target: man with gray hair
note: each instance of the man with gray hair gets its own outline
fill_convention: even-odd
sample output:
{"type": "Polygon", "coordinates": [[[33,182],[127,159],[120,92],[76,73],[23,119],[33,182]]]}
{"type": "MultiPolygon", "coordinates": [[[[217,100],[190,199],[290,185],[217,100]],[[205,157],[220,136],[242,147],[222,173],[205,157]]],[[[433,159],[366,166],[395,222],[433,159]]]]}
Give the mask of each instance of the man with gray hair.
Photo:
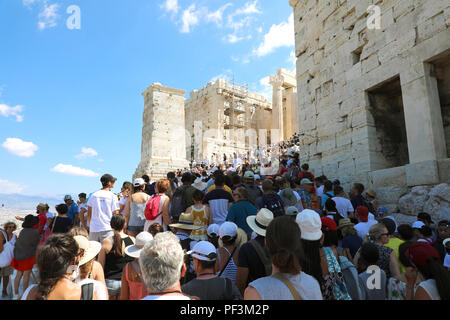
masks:
{"type": "Polygon", "coordinates": [[[141,300],[191,300],[188,296],[184,295],[181,290],[180,279],[186,274],[186,267],[184,263],[184,258],[185,254],[180,244],[178,237],[171,232],[157,233],[153,240],[145,245],[140,254],[139,262],[145,286],[149,295],[141,300]]]}

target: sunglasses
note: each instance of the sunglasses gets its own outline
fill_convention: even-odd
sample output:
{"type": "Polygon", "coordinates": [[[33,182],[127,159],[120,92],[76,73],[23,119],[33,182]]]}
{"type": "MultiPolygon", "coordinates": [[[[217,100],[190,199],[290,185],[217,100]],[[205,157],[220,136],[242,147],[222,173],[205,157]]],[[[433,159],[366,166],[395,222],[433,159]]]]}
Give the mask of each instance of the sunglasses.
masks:
{"type": "Polygon", "coordinates": [[[381,234],[381,236],[388,236],[390,234],[388,233],[385,233],[381,234]]]}
{"type": "Polygon", "coordinates": [[[14,226],[10,226],[6,227],[6,229],[16,229],[16,227],[14,226]]]}
{"type": "Polygon", "coordinates": [[[231,194],[234,196],[240,196],[240,194],[236,193],[231,194]]]}

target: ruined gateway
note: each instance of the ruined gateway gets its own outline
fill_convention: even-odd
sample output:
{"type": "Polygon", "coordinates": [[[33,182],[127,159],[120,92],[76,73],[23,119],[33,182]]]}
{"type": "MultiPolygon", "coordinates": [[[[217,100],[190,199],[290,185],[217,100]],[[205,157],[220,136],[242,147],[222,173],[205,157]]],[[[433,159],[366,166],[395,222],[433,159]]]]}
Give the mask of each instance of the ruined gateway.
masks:
{"type": "MultiPolygon", "coordinates": [[[[339,177],[347,190],[352,182],[362,182],[366,187],[375,189],[379,199],[391,212],[401,211],[407,215],[418,214],[410,205],[419,193],[423,199],[418,209],[428,210],[435,220],[450,218],[450,94],[450,2],[446,0],[421,1],[405,0],[291,0],[290,4],[294,11],[295,37],[297,64],[297,85],[299,104],[299,123],[301,139],[301,162],[308,162],[316,175],[324,174],[330,177],[339,177]],[[367,10],[372,5],[377,5],[381,12],[381,29],[369,29],[367,21],[371,13],[367,10]],[[398,205],[399,198],[409,193],[414,186],[416,191],[403,198],[398,205]]],[[[414,217],[400,215],[399,221],[410,222],[414,217]]]]}
{"type": "MultiPolygon", "coordinates": [[[[135,176],[148,173],[155,178],[162,177],[169,169],[188,167],[187,158],[202,161],[212,152],[228,154],[232,150],[245,150],[247,143],[219,146],[227,137],[223,130],[209,142],[213,148],[203,145],[201,150],[192,150],[188,145],[193,131],[238,126],[250,128],[281,129],[281,139],[290,136],[284,129],[289,126],[290,133],[300,131],[301,163],[308,162],[315,175],[325,174],[330,178],[339,178],[347,191],[352,182],[360,182],[376,191],[380,202],[392,212],[402,212],[397,215],[399,222],[412,222],[419,211],[429,212],[435,221],[450,217],[450,5],[448,0],[290,0],[294,13],[296,57],[296,86],[278,78],[279,74],[270,77],[274,92],[272,105],[260,97],[247,95],[247,105],[255,107],[250,113],[245,110],[229,110],[223,100],[219,102],[217,87],[225,86],[219,83],[210,84],[198,91],[194,91],[185,103],[184,92],[158,88],[163,101],[173,94],[179,97],[174,108],[179,112],[175,120],[177,126],[185,126],[185,134],[166,128],[164,134],[177,143],[173,151],[167,148],[167,140],[151,144],[153,127],[148,121],[168,123],[171,119],[156,117],[150,110],[155,102],[150,99],[151,86],[147,91],[143,133],[142,158],[135,176]],[[377,5],[381,13],[380,29],[369,29],[367,21],[371,13],[367,10],[372,5],[377,5]],[[204,119],[195,119],[200,104],[208,105],[209,115],[204,119]],[[163,154],[152,155],[152,147],[163,147],[163,154]],[[194,120],[201,120],[202,125],[195,128],[194,120]],[[237,116],[230,124],[230,113],[237,116]]],[[[277,142],[275,137],[268,137],[267,143],[277,142]]]]}

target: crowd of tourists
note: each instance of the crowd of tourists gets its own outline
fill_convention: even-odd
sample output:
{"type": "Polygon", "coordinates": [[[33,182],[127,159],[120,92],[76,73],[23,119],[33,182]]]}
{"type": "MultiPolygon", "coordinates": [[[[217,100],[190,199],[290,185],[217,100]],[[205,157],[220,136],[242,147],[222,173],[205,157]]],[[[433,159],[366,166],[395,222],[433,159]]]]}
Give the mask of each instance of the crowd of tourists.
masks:
{"type": "Polygon", "coordinates": [[[331,180],[324,176],[315,177],[306,163],[300,166],[298,153],[293,152],[287,144],[277,173],[270,176],[261,174],[261,167],[257,164],[245,163],[236,168],[231,164],[206,165],[202,164],[167,174],[167,179],[152,181],[148,175],[123,184],[119,195],[112,192],[117,179],[107,173],[101,177],[101,189],[91,194],[79,193],[77,202],[68,194],[63,203],[55,207],[56,214],[49,213],[49,205],[38,204],[36,215],[15,218],[23,221],[20,235],[16,235],[17,222],[8,222],[0,233],[2,294],[6,296],[11,275],[16,270],[13,287],[13,299],[26,300],[303,300],[450,300],[450,222],[446,220],[434,222],[428,213],[420,213],[413,224],[400,224],[378,200],[375,190],[366,190],[362,184],[354,183],[348,193],[337,179],[331,180]],[[38,271],[35,283],[30,284],[34,264],[38,271]],[[19,292],[20,282],[24,292],[19,292]]]}

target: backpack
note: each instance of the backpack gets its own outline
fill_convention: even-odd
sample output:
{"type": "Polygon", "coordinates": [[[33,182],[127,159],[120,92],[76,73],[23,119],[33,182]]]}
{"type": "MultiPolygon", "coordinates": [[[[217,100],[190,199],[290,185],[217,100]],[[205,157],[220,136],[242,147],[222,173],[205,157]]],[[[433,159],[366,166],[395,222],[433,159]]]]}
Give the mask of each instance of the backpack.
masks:
{"type": "Polygon", "coordinates": [[[340,265],[333,252],[329,247],[323,247],[326,256],[326,260],[328,265],[328,269],[330,274],[334,274],[333,288],[334,296],[336,300],[353,300],[349,294],[342,271],[340,265]]]}
{"type": "MultiPolygon", "coordinates": [[[[184,261],[187,269],[184,278],[181,279],[181,284],[183,285],[194,279],[195,279],[195,272],[191,272],[191,268],[192,256],[186,254],[185,257],[184,261]]],[[[190,244],[193,240],[189,238],[187,238],[183,240],[180,240],[180,244],[183,250],[186,252],[190,251],[190,244]]]]}
{"type": "Polygon", "coordinates": [[[358,272],[355,266],[344,256],[339,256],[341,271],[344,277],[347,289],[349,294],[353,300],[363,300],[363,293],[361,289],[359,279],[358,272]]]}
{"type": "Polygon", "coordinates": [[[174,192],[171,200],[170,213],[171,218],[175,220],[178,220],[180,215],[185,211],[185,191],[183,187],[179,187],[174,192]]]}
{"type": "Polygon", "coordinates": [[[145,210],[145,216],[146,220],[150,220],[150,221],[154,220],[160,215],[159,212],[160,203],[161,195],[157,194],[156,194],[147,202],[145,210]]]}
{"type": "Polygon", "coordinates": [[[373,204],[368,201],[363,197],[362,198],[363,206],[367,207],[368,208],[370,213],[377,214],[375,211],[374,213],[375,209],[374,207],[373,204]]]}
{"type": "Polygon", "coordinates": [[[302,174],[301,179],[306,179],[304,178],[311,180],[309,181],[313,181],[314,180],[312,174],[309,172],[303,172],[303,171],[299,173],[299,178],[301,173],[302,174]]]}
{"type": "Polygon", "coordinates": [[[257,253],[260,260],[263,264],[265,269],[265,275],[268,276],[272,274],[272,261],[268,252],[266,248],[264,248],[254,239],[250,241],[249,242],[253,247],[257,253]]]}
{"type": "Polygon", "coordinates": [[[263,199],[264,207],[268,209],[273,213],[274,217],[274,218],[285,214],[283,205],[280,200],[281,199],[278,195],[272,194],[265,194],[267,195],[263,195],[263,199]]]}
{"type": "Polygon", "coordinates": [[[94,289],[94,285],[93,283],[89,283],[81,286],[82,293],[81,295],[81,299],[79,300],[93,300],[94,289]]]}

